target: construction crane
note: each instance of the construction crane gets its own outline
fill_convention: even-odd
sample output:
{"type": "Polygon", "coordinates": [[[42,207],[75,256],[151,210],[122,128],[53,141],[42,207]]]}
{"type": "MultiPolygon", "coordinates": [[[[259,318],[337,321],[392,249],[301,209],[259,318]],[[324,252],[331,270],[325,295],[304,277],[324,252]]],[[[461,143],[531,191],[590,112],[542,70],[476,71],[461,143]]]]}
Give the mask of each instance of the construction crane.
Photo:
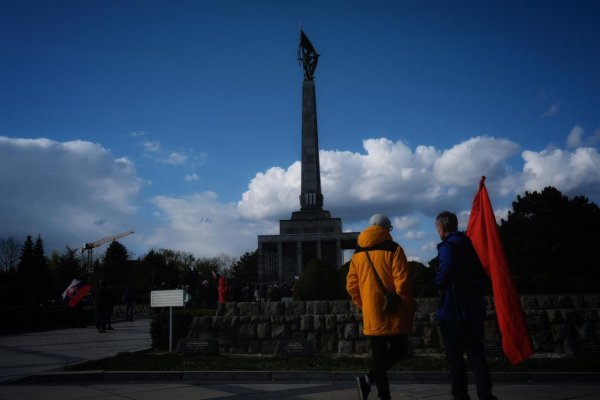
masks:
{"type": "Polygon", "coordinates": [[[93,258],[93,249],[98,247],[102,245],[116,240],[134,233],[131,229],[130,231],[123,232],[115,235],[106,237],[98,240],[94,242],[86,243],[81,247],[80,251],[82,254],[87,251],[86,257],[85,264],[85,269],[88,274],[91,273],[92,264],[93,258]]]}

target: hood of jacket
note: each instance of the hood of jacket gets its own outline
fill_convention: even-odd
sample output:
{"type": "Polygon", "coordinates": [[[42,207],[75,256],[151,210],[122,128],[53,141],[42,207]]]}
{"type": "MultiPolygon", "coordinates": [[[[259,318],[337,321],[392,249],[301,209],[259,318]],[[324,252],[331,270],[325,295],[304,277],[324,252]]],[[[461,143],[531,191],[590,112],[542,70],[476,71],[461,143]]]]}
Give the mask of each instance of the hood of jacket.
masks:
{"type": "Polygon", "coordinates": [[[383,242],[388,241],[392,241],[392,238],[388,229],[380,226],[373,225],[367,228],[360,233],[357,242],[358,246],[363,248],[367,248],[375,246],[383,242]]]}

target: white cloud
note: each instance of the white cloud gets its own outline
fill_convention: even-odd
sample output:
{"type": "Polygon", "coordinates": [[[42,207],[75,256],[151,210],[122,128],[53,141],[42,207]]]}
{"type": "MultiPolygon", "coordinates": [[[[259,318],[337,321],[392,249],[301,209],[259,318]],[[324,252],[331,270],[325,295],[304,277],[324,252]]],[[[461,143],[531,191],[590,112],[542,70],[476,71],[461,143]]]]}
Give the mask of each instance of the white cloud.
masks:
{"type": "Polygon", "coordinates": [[[186,175],[184,179],[189,182],[192,181],[198,181],[200,179],[199,176],[195,173],[190,174],[186,175]]]}
{"type": "Polygon", "coordinates": [[[392,225],[395,230],[405,230],[413,228],[419,226],[420,222],[416,216],[410,215],[412,216],[406,216],[396,217],[392,218],[392,225]]]}
{"type": "Polygon", "coordinates": [[[145,239],[145,243],[152,247],[188,251],[199,257],[211,257],[223,253],[237,256],[246,251],[254,251],[257,246],[257,235],[262,234],[277,233],[277,227],[275,223],[269,222],[258,223],[241,220],[237,207],[234,203],[219,203],[216,193],[206,192],[183,197],[156,196],[152,201],[158,210],[159,216],[164,222],[145,239]]]}
{"type": "Polygon", "coordinates": [[[595,148],[585,148],[581,147],[572,152],[556,149],[538,152],[524,151],[522,156],[525,161],[523,179],[523,190],[532,191],[539,191],[548,186],[553,186],[566,195],[585,195],[594,197],[600,195],[600,155],[595,148]]]}
{"type": "MultiPolygon", "coordinates": [[[[440,151],[430,146],[419,146],[413,151],[401,141],[393,142],[385,138],[364,140],[365,154],[337,151],[320,151],[322,189],[325,197],[325,208],[334,210],[336,215],[353,220],[364,219],[376,212],[383,212],[392,217],[408,216],[417,211],[429,216],[443,209],[456,209],[469,202],[482,175],[499,180],[509,175],[510,171],[505,162],[518,150],[518,144],[507,140],[478,136],[444,151],[440,151]]],[[[300,165],[298,161],[286,169],[272,168],[265,173],[257,173],[238,205],[241,214],[248,218],[264,219],[279,218],[298,208],[298,196],[300,189],[300,165]]],[[[403,223],[401,219],[395,223],[403,223]]]]}
{"type": "Polygon", "coordinates": [[[581,146],[582,144],[583,130],[584,129],[577,125],[571,130],[567,138],[567,146],[570,148],[576,148],[581,146]]]}
{"type": "Polygon", "coordinates": [[[425,238],[428,234],[424,231],[408,231],[401,237],[406,240],[419,240],[425,238]]]}
{"type": "Polygon", "coordinates": [[[203,153],[196,154],[191,150],[180,150],[178,151],[165,149],[159,141],[143,141],[142,146],[145,154],[155,161],[161,163],[176,166],[186,165],[186,164],[190,163],[195,166],[205,164],[207,159],[207,155],[203,153]]]}
{"type": "Polygon", "coordinates": [[[0,237],[9,236],[41,235],[48,250],[63,250],[67,245],[73,248],[80,246],[84,242],[89,242],[130,228],[129,224],[137,211],[135,201],[142,184],[136,173],[133,163],[126,158],[116,158],[100,145],[84,141],[58,142],[43,138],[35,139],[22,139],[0,136],[0,184],[5,194],[0,199],[0,237]]]}
{"type": "Polygon", "coordinates": [[[549,109],[548,109],[542,114],[542,118],[546,119],[551,117],[557,114],[560,110],[560,103],[555,103],[551,105],[549,109]]]}
{"type": "Polygon", "coordinates": [[[499,139],[484,136],[472,138],[462,143],[458,144],[447,150],[443,151],[442,155],[436,160],[433,171],[437,179],[440,183],[464,187],[473,185],[473,182],[478,182],[481,175],[496,176],[504,176],[506,173],[506,161],[518,151],[519,145],[506,139],[499,139]]]}

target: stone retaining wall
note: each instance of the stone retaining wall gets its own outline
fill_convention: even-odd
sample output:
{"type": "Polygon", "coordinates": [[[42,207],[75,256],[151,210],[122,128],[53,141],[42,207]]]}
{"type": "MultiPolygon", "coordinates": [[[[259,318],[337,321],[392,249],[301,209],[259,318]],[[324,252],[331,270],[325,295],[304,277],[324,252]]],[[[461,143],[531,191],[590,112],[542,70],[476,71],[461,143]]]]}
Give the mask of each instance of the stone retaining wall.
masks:
{"type": "MultiPolygon", "coordinates": [[[[315,352],[323,354],[353,355],[370,353],[369,340],[362,335],[362,316],[350,301],[310,301],[304,302],[228,303],[219,306],[215,316],[194,318],[186,339],[216,338],[219,343],[219,352],[223,354],[273,354],[277,340],[305,340],[310,341],[315,352]]],[[[600,295],[566,296],[522,296],[521,300],[536,353],[553,353],[565,355],[600,354],[600,295]]],[[[435,314],[438,298],[418,299],[413,330],[409,337],[411,350],[416,354],[436,354],[442,352],[435,314]]],[[[500,352],[500,337],[495,316],[492,298],[487,298],[488,318],[485,323],[487,345],[492,352],[500,352]]]]}

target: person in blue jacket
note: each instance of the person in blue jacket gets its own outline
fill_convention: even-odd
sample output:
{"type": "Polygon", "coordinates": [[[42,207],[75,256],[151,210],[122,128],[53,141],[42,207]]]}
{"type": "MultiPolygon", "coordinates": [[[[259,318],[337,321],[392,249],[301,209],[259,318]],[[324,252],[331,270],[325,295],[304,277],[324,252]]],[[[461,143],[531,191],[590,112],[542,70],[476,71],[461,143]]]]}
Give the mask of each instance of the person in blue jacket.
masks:
{"type": "Polygon", "coordinates": [[[468,237],[458,230],[458,221],[456,215],[445,210],[436,217],[435,226],[442,242],[437,245],[439,266],[435,278],[435,285],[441,293],[441,300],[437,313],[441,334],[445,349],[452,385],[453,400],[469,400],[467,373],[464,357],[466,353],[475,377],[478,399],[483,400],[497,400],[492,394],[492,385],[484,349],[484,321],[486,314],[484,287],[486,276],[478,257],[468,237]]]}

